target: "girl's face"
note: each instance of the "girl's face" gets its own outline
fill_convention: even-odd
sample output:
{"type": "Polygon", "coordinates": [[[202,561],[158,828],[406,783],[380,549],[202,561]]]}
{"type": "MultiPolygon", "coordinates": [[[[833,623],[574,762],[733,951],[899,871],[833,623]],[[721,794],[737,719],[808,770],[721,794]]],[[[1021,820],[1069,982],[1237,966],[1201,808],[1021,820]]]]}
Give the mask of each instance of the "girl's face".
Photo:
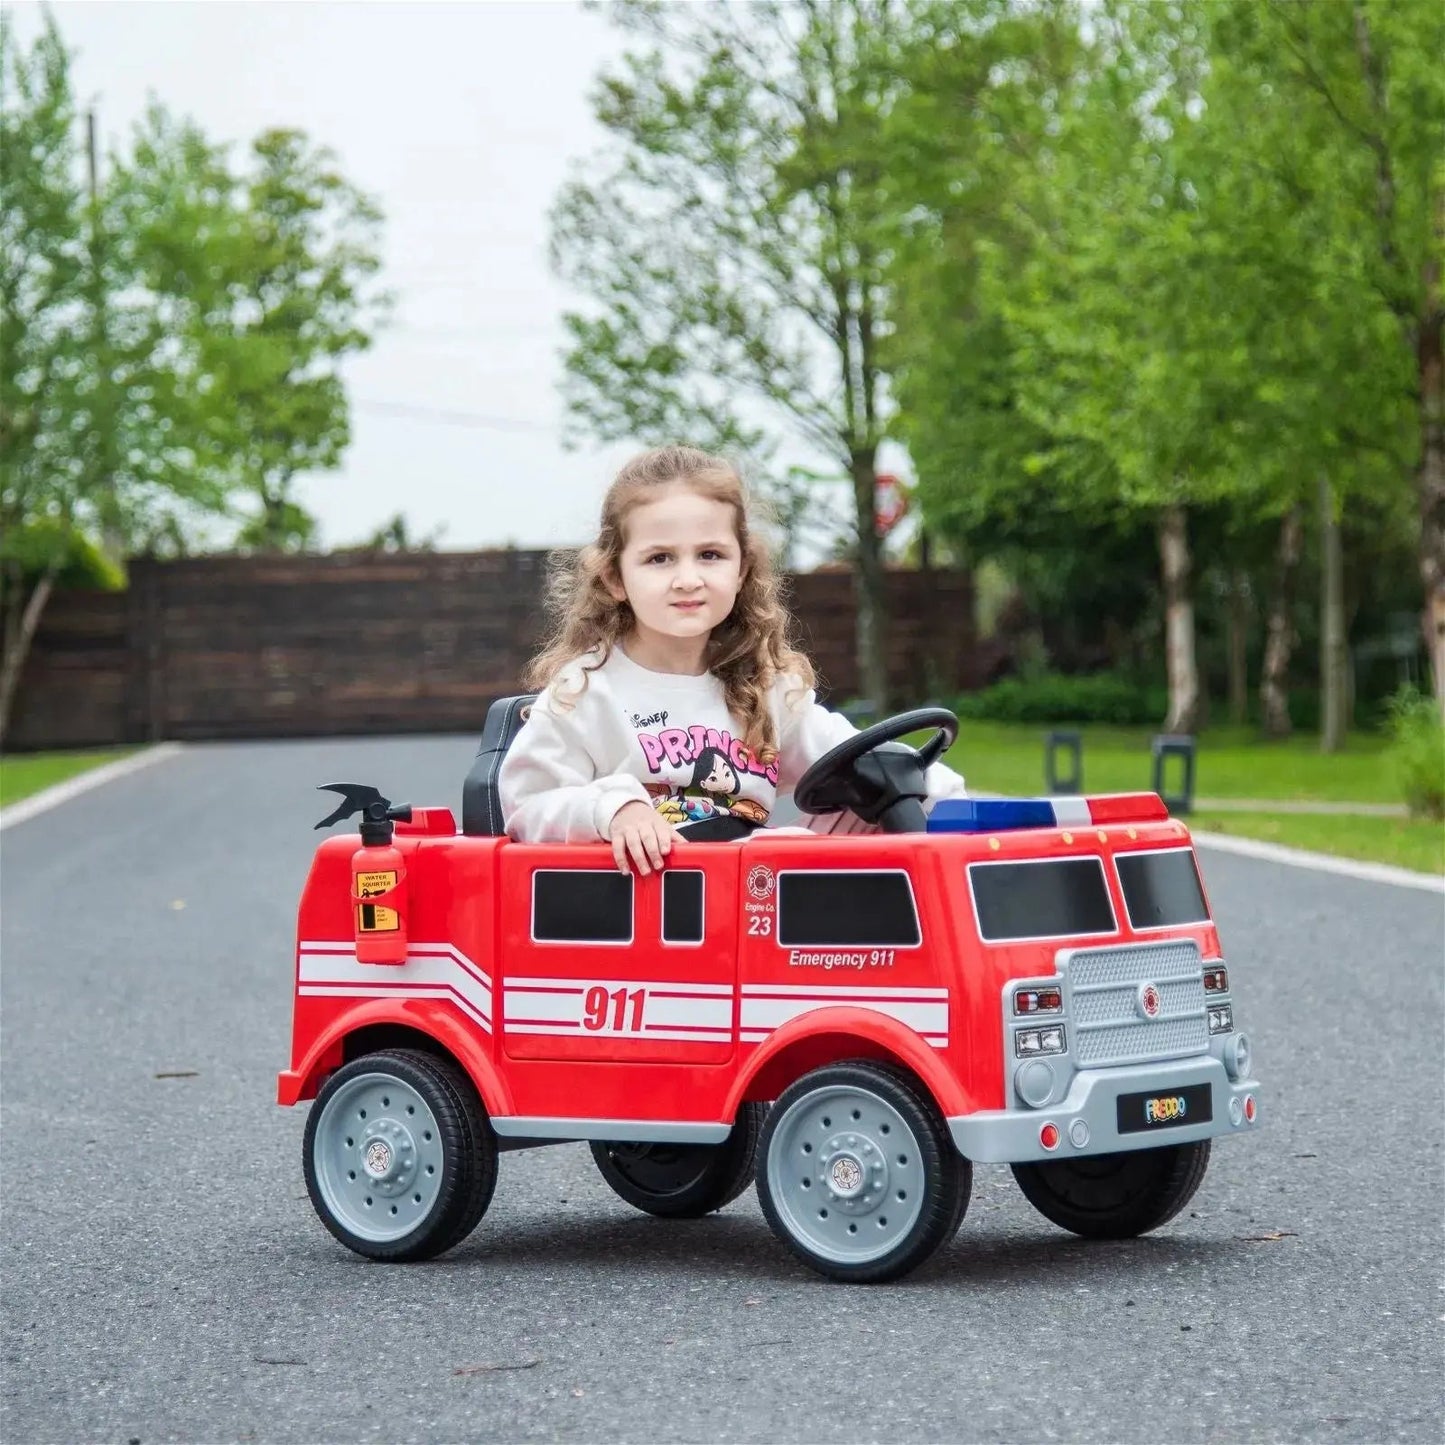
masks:
{"type": "Polygon", "coordinates": [[[624,543],[618,565],[620,581],[608,587],[616,600],[630,603],[642,641],[702,641],[729,615],[743,580],[741,550],[736,533],[734,509],[728,504],[698,494],[682,483],[671,483],[656,498],[633,507],[624,521],[624,543]]]}

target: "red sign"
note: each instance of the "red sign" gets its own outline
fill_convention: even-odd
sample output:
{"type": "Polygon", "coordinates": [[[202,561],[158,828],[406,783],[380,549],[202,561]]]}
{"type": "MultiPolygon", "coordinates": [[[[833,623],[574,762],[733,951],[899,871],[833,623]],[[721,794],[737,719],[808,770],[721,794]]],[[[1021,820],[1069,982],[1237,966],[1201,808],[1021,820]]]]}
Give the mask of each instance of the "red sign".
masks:
{"type": "Polygon", "coordinates": [[[875,488],[875,525],[878,535],[885,536],[892,531],[907,513],[909,504],[908,493],[897,475],[881,473],[876,475],[875,488]]]}

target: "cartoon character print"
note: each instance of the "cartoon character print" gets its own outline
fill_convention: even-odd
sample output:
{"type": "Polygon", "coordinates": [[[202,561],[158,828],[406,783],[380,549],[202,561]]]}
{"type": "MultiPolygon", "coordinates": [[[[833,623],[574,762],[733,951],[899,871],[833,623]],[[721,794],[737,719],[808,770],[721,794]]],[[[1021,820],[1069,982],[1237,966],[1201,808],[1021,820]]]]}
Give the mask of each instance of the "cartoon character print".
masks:
{"type": "MultiPolygon", "coordinates": [[[[674,751],[667,762],[692,766],[688,782],[670,785],[659,782],[645,784],[658,814],[675,827],[688,830],[689,836],[703,836],[709,822],[735,829],[737,824],[725,824],[725,820],[736,819],[753,826],[762,825],[770,815],[763,803],[740,796],[743,771],[765,773],[764,769],[753,764],[745,749],[740,752],[730,735],[713,733],[700,729],[675,731],[667,738],[674,751]],[[689,737],[694,730],[698,738],[689,737]]],[[[638,738],[652,769],[661,770],[663,744],[645,736],[638,738]]]]}

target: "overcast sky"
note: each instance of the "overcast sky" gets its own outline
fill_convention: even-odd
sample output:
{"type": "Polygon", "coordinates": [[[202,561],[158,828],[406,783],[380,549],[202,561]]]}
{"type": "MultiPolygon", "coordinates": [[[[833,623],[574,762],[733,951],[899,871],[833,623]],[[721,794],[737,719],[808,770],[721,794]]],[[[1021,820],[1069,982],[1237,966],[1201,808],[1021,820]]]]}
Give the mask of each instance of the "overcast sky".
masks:
{"type": "MultiPolygon", "coordinates": [[[[602,488],[630,446],[565,452],[560,445],[560,315],[574,298],[551,276],[546,261],[546,214],[572,159],[584,157],[604,140],[586,105],[591,80],[622,45],[616,28],[568,0],[491,0],[487,3],[309,3],[305,0],[62,0],[51,7],[77,59],[73,76],[79,100],[94,103],[107,144],[123,139],[153,93],[172,111],[191,115],[212,138],[244,142],[269,125],[296,126],[339,153],[346,175],[380,200],[387,215],[385,281],[399,296],[394,322],[369,353],[348,364],[355,436],[341,471],[305,478],[299,500],[320,519],[325,546],[360,540],[400,510],[418,536],[444,526],[442,546],[546,545],[584,540],[593,527],[602,488]],[[465,426],[436,414],[474,418],[465,426]]],[[[20,37],[27,45],[43,24],[40,4],[8,0],[20,37]]]]}

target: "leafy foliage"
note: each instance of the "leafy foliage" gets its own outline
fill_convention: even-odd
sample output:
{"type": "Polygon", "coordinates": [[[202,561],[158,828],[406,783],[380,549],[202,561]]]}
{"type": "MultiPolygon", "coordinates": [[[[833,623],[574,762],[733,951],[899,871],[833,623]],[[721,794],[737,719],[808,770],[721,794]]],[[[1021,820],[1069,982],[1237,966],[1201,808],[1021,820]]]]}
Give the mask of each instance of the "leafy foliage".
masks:
{"type": "Polygon", "coordinates": [[[1391,701],[1389,727],[1393,742],[1393,760],[1403,795],[1412,815],[1445,820],[1445,728],[1434,700],[1413,689],[1402,689],[1391,701]]]}
{"type": "Polygon", "coordinates": [[[889,207],[880,121],[892,80],[875,59],[888,49],[902,10],[893,0],[677,5],[625,0],[608,11],[639,43],[597,86],[593,107],[613,144],[572,178],[553,209],[552,257],[560,276],[591,299],[590,309],[569,314],[564,394],[579,432],[604,440],[678,441],[748,455],[787,511],[796,499],[769,477],[782,429],[811,454],[826,457],[851,484],[860,575],[860,655],[871,696],[885,695],[881,553],[873,522],[876,453],[887,423],[879,345],[887,323],[884,285],[889,207]]]}
{"type": "Polygon", "coordinates": [[[981,691],[958,698],[954,706],[960,717],[1010,723],[1042,723],[1087,722],[1125,726],[1155,724],[1163,712],[1167,701],[1164,688],[1112,674],[1072,675],[1044,673],[1035,676],[1004,679],[981,691]]]}

